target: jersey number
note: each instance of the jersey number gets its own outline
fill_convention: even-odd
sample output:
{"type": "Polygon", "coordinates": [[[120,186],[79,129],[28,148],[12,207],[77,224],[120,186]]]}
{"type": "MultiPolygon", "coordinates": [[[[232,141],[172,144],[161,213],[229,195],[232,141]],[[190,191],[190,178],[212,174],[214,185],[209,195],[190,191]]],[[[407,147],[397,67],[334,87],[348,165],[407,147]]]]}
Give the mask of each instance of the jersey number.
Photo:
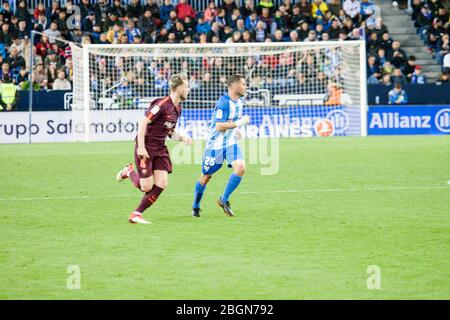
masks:
{"type": "Polygon", "coordinates": [[[215,165],[216,158],[215,157],[211,157],[207,156],[208,157],[205,157],[204,163],[206,166],[210,166],[211,167],[215,165]]]}

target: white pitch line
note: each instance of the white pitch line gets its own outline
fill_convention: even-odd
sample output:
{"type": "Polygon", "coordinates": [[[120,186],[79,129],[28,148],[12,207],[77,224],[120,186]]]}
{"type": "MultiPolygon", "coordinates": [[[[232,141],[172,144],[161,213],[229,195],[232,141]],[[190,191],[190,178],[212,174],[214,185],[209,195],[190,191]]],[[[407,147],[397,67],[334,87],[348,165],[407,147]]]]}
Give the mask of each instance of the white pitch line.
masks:
{"type": "MultiPolygon", "coordinates": [[[[242,191],[237,193],[242,194],[265,194],[269,192],[272,193],[311,193],[334,192],[350,192],[383,191],[397,191],[420,190],[429,190],[446,189],[450,190],[450,187],[444,186],[418,186],[416,187],[372,187],[350,188],[322,189],[285,190],[257,191],[242,191]]],[[[139,195],[131,193],[129,194],[124,194],[101,196],[74,196],[52,197],[40,197],[18,198],[0,198],[0,201],[28,201],[51,200],[82,200],[103,199],[120,198],[135,197],[139,195]]],[[[192,196],[192,193],[170,193],[163,196],[192,196]]]]}

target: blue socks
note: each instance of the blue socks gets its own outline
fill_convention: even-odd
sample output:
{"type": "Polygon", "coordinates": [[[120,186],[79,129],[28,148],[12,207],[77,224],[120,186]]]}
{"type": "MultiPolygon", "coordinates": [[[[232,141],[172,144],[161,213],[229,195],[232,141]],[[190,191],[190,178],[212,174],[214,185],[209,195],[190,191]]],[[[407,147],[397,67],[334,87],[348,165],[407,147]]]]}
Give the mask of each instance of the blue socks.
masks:
{"type": "Polygon", "coordinates": [[[198,208],[200,207],[200,203],[205,189],[206,189],[206,184],[205,186],[201,185],[199,181],[198,180],[195,186],[194,198],[193,209],[198,208]]]}
{"type": "Polygon", "coordinates": [[[234,173],[232,173],[230,177],[227,185],[223,194],[221,198],[221,200],[225,202],[228,201],[231,194],[238,186],[240,183],[242,179],[242,178],[234,173]]]}
{"type": "MultiPolygon", "coordinates": [[[[221,200],[225,202],[229,200],[229,198],[233,191],[237,188],[240,183],[242,179],[243,178],[239,176],[234,173],[232,173],[229,179],[228,183],[222,196],[221,195],[221,200]]],[[[193,209],[200,208],[200,203],[207,185],[203,186],[198,180],[195,185],[194,197],[194,201],[192,207],[193,209]]]]}

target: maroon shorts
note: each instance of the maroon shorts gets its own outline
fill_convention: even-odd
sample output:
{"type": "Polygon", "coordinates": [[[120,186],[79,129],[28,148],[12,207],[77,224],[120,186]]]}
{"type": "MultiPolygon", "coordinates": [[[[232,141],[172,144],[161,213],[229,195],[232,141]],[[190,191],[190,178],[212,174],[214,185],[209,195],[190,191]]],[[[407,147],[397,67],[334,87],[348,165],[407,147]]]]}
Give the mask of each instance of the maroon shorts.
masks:
{"type": "Polygon", "coordinates": [[[158,170],[167,171],[168,173],[172,173],[172,165],[168,149],[165,145],[156,147],[150,146],[146,146],[146,149],[149,155],[150,159],[140,159],[137,154],[137,143],[135,146],[134,153],[136,168],[140,178],[147,178],[152,176],[154,170],[158,170]]]}

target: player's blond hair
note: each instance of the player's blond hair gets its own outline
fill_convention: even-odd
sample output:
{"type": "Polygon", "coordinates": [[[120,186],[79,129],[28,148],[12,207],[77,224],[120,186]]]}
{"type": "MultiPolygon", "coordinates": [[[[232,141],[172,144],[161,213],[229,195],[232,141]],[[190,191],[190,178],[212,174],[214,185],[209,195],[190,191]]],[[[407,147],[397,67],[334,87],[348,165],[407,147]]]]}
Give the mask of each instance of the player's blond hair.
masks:
{"type": "Polygon", "coordinates": [[[171,76],[169,83],[171,91],[172,91],[176,90],[176,88],[184,83],[184,81],[188,81],[188,78],[186,74],[180,73],[179,74],[175,74],[171,76]]]}

